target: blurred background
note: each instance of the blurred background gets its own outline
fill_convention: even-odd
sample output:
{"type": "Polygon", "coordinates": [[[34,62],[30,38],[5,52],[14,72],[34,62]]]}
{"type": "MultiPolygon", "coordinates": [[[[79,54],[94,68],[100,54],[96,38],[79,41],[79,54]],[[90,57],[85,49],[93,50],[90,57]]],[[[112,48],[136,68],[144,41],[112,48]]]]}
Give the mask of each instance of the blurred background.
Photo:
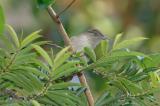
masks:
{"type": "MultiPolygon", "coordinates": [[[[103,33],[107,35],[112,38],[113,38],[119,33],[123,31],[124,35],[123,39],[131,39],[135,37],[139,37],[141,36],[149,38],[140,44],[137,44],[133,49],[145,52],[145,53],[160,52],[160,0],[76,0],[74,4],[64,13],[60,17],[66,29],[70,36],[75,36],[80,33],[86,31],[90,28],[97,28],[103,33]]],[[[42,34],[46,40],[51,40],[55,43],[59,45],[63,45],[63,42],[56,29],[55,25],[52,21],[47,12],[43,9],[38,9],[35,0],[0,0],[0,4],[4,10],[6,19],[6,23],[12,25],[20,35],[23,31],[23,35],[27,35],[32,32],[39,29],[43,30],[42,34]]],[[[90,84],[95,96],[99,94],[104,85],[100,83],[102,81],[97,77],[93,78],[95,79],[90,80],[92,84],[90,84]],[[98,82],[98,86],[96,85],[98,82]]],[[[72,0],[57,0],[53,7],[57,13],[64,9],[72,0]]],[[[94,76],[96,75],[91,75],[94,76]]]]}

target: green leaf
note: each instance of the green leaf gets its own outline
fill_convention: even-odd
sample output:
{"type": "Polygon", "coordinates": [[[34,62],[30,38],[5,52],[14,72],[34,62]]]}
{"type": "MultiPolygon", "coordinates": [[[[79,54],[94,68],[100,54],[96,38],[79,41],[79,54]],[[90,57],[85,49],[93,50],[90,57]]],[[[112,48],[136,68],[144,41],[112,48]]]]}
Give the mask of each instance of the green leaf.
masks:
{"type": "Polygon", "coordinates": [[[135,38],[130,40],[125,40],[119,43],[114,45],[113,50],[120,49],[128,47],[132,45],[134,45],[139,42],[148,38],[140,37],[135,38]]]}
{"type": "Polygon", "coordinates": [[[25,47],[27,45],[35,40],[40,37],[42,36],[38,34],[40,33],[39,32],[42,30],[37,30],[39,31],[36,31],[27,36],[21,43],[21,48],[25,47]]]}
{"type": "Polygon", "coordinates": [[[108,46],[108,42],[106,40],[102,40],[96,47],[94,50],[96,55],[97,60],[98,59],[107,54],[108,46]]]}
{"type": "Polygon", "coordinates": [[[40,79],[38,79],[36,76],[29,72],[28,73],[24,71],[18,71],[15,74],[18,74],[22,76],[21,79],[24,79],[25,81],[21,81],[25,83],[26,80],[26,84],[28,84],[29,85],[30,84],[32,88],[32,91],[34,91],[34,93],[37,93],[42,90],[43,87],[43,83],[40,81],[40,79]],[[28,84],[28,83],[30,83],[28,84]],[[17,73],[18,72],[18,73],[17,73]],[[19,73],[20,73],[20,74],[19,73]]]}
{"type": "Polygon", "coordinates": [[[74,66],[80,62],[74,61],[68,61],[68,62],[62,65],[60,65],[62,66],[58,68],[54,71],[57,72],[62,72],[70,68],[74,67],[76,67],[74,66]]]}
{"type": "Polygon", "coordinates": [[[71,54],[68,52],[67,52],[69,48],[70,47],[65,47],[67,48],[62,49],[56,56],[54,60],[54,70],[56,70],[56,68],[57,68],[65,62],[63,61],[67,61],[65,60],[69,58],[71,54]]]}
{"type": "Polygon", "coordinates": [[[93,49],[88,47],[85,47],[84,49],[84,53],[87,54],[88,58],[89,56],[90,58],[93,62],[96,62],[96,55],[93,49]]]}
{"type": "Polygon", "coordinates": [[[59,83],[52,85],[51,89],[53,90],[58,89],[65,89],[69,87],[75,86],[79,86],[80,88],[80,84],[79,83],[65,82],[61,82],[63,83],[59,83]]]}
{"type": "Polygon", "coordinates": [[[45,78],[48,79],[48,76],[46,74],[39,70],[35,68],[27,66],[22,66],[24,67],[19,67],[21,68],[27,72],[34,74],[39,77],[45,78]]]}
{"type": "Polygon", "coordinates": [[[129,76],[132,76],[136,74],[137,72],[138,74],[139,69],[138,65],[134,64],[132,64],[128,70],[126,70],[125,74],[129,76]]]}
{"type": "Polygon", "coordinates": [[[74,68],[67,69],[62,72],[55,72],[53,76],[53,80],[55,80],[61,77],[65,76],[66,77],[74,73],[78,72],[78,68],[76,67],[74,68]]]}
{"type": "Polygon", "coordinates": [[[5,20],[3,10],[0,4],[0,35],[3,33],[5,25],[3,24],[5,24],[5,20]]]}
{"type": "Polygon", "coordinates": [[[37,3],[40,9],[41,7],[43,9],[48,7],[48,6],[53,4],[54,2],[55,4],[55,0],[37,0],[37,3]]]}
{"type": "Polygon", "coordinates": [[[110,96],[109,93],[110,92],[105,92],[103,95],[98,98],[95,104],[95,106],[102,106],[102,104],[100,104],[104,101],[106,101],[104,100],[110,96]]]}
{"type": "Polygon", "coordinates": [[[160,82],[159,78],[160,79],[158,74],[154,72],[150,72],[149,76],[150,74],[151,83],[152,87],[156,87],[155,88],[159,86],[160,86],[159,80],[160,82]]]}
{"type": "Polygon", "coordinates": [[[125,87],[127,88],[128,92],[132,94],[133,95],[135,95],[142,92],[142,90],[143,92],[142,87],[135,83],[131,82],[131,81],[124,78],[120,78],[119,76],[118,80],[121,81],[121,82],[124,86],[125,87]]]}
{"type": "Polygon", "coordinates": [[[38,101],[34,100],[31,100],[31,102],[33,105],[34,106],[41,106],[39,102],[38,104],[38,101]]]}
{"type": "Polygon", "coordinates": [[[41,61],[37,59],[32,59],[32,60],[34,63],[35,64],[41,67],[41,68],[49,73],[50,73],[50,69],[49,68],[46,64],[41,61]]]}
{"type": "Polygon", "coordinates": [[[29,94],[34,92],[34,88],[33,90],[34,87],[33,86],[25,76],[26,75],[23,75],[19,73],[13,74],[15,73],[9,73],[1,77],[3,78],[13,82],[13,84],[14,84],[22,88],[29,93],[29,94]]]}
{"type": "Polygon", "coordinates": [[[7,28],[12,38],[12,39],[18,49],[20,47],[20,43],[19,42],[18,37],[14,29],[9,25],[7,25],[7,28]]]}
{"type": "Polygon", "coordinates": [[[52,68],[53,64],[53,63],[51,59],[45,50],[39,46],[34,44],[32,44],[33,48],[37,49],[36,50],[45,60],[52,68]]]}
{"type": "Polygon", "coordinates": [[[76,95],[79,96],[83,94],[86,90],[88,88],[84,87],[82,87],[78,89],[76,95]]]}
{"type": "Polygon", "coordinates": [[[146,57],[148,56],[144,54],[139,52],[129,51],[120,50],[112,52],[110,56],[104,56],[102,57],[94,63],[90,64],[85,70],[91,69],[97,67],[105,67],[105,66],[113,64],[115,61],[123,60],[128,59],[132,59],[130,58],[134,59],[138,59],[140,57],[144,57],[148,58],[150,57],[146,57]]]}
{"type": "Polygon", "coordinates": [[[87,66],[88,65],[86,57],[79,57],[80,61],[80,65],[81,64],[85,66],[87,66]]]}
{"type": "Polygon", "coordinates": [[[151,54],[148,56],[152,59],[144,58],[143,63],[145,66],[146,67],[157,67],[160,63],[160,53],[153,53],[155,54],[151,54]]]}
{"type": "Polygon", "coordinates": [[[52,42],[50,41],[39,41],[33,44],[38,45],[44,45],[45,44],[52,45],[52,42]]]}
{"type": "Polygon", "coordinates": [[[127,89],[123,84],[121,81],[121,79],[120,81],[117,77],[117,79],[109,81],[109,85],[110,84],[118,88],[122,91],[127,95],[128,95],[128,93],[127,89]]]}
{"type": "Polygon", "coordinates": [[[138,58],[139,60],[140,56],[142,58],[147,57],[145,58],[152,59],[148,57],[150,56],[148,56],[143,53],[134,51],[124,50],[117,50],[111,53],[112,58],[113,57],[117,57],[115,56],[121,57],[121,56],[125,57],[129,57],[133,56],[138,58]]]}
{"type": "Polygon", "coordinates": [[[65,106],[66,103],[68,103],[68,99],[65,94],[67,93],[61,94],[63,92],[57,92],[53,91],[55,92],[52,91],[51,93],[51,91],[47,93],[46,96],[48,98],[58,104],[58,106],[65,106]],[[64,102],[61,101],[62,99],[63,101],[64,102]]]}
{"type": "Polygon", "coordinates": [[[47,105],[50,105],[59,106],[56,102],[52,100],[47,97],[42,97],[38,99],[39,103],[47,105]]]}
{"type": "Polygon", "coordinates": [[[123,34],[124,33],[121,33],[117,34],[113,44],[113,48],[117,45],[121,38],[123,34]]]}

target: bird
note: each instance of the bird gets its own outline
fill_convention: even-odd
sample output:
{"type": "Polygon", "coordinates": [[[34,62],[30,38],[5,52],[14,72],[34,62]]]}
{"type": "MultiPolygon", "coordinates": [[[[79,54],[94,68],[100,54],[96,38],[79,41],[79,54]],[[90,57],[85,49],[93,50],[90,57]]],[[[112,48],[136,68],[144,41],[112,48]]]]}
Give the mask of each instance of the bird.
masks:
{"type": "Polygon", "coordinates": [[[82,51],[84,47],[89,47],[93,49],[103,40],[110,39],[107,37],[108,36],[103,34],[97,29],[91,29],[87,31],[80,34],[76,36],[71,37],[71,44],[73,48],[76,52],[82,51]]]}
{"type": "MultiPolygon", "coordinates": [[[[76,52],[80,52],[83,51],[84,46],[85,47],[89,47],[93,49],[103,40],[110,40],[110,38],[106,35],[102,34],[98,29],[91,29],[87,31],[80,34],[76,36],[71,37],[70,40],[71,38],[71,43],[73,48],[76,52]]],[[[74,77],[73,75],[71,82],[78,83],[80,82],[78,77],[76,74],[74,77]]],[[[86,58],[85,55],[84,58],[86,58]]]]}

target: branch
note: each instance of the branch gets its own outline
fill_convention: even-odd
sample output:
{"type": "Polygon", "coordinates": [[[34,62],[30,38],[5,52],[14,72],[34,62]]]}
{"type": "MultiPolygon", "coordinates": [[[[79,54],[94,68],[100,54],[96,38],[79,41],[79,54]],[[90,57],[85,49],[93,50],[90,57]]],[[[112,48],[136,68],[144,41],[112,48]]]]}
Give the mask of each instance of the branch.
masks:
{"type": "Polygon", "coordinates": [[[63,13],[69,8],[73,5],[72,4],[77,0],[72,0],[70,4],[68,4],[66,8],[65,8],[60,12],[57,14],[57,18],[58,17],[63,13]]]}
{"type": "MultiPolygon", "coordinates": [[[[65,30],[63,25],[60,19],[57,15],[55,11],[53,10],[51,6],[50,5],[47,9],[48,12],[52,19],[56,24],[57,28],[61,35],[63,39],[66,46],[70,46],[70,51],[73,52],[74,52],[74,50],[71,44],[71,40],[70,40],[68,35],[65,30]]],[[[86,86],[87,90],[86,89],[85,94],[87,98],[89,106],[94,106],[94,100],[89,87],[85,77],[83,73],[81,72],[76,75],[78,76],[80,81],[82,85],[86,86]]]]}
{"type": "MultiPolygon", "coordinates": [[[[68,36],[68,35],[65,30],[63,26],[61,21],[60,20],[58,16],[57,18],[57,15],[54,10],[53,10],[51,6],[48,6],[47,10],[53,21],[55,22],[59,32],[61,35],[63,39],[66,46],[71,46],[71,42],[68,36]]],[[[71,51],[73,51],[73,47],[71,47],[71,51]]]]}

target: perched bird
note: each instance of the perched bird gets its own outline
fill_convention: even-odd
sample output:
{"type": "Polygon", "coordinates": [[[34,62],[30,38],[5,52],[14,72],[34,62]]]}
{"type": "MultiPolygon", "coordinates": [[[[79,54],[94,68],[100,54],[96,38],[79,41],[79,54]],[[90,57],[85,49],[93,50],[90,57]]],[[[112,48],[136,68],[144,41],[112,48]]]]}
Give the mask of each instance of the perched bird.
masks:
{"type": "Polygon", "coordinates": [[[71,37],[71,41],[72,47],[73,47],[75,51],[82,51],[84,47],[88,47],[95,48],[100,41],[103,40],[108,39],[108,37],[102,34],[99,30],[95,29],[90,29],[92,30],[88,30],[87,32],[82,33],[79,35],[71,37]]]}
{"type": "MultiPolygon", "coordinates": [[[[103,35],[99,30],[95,29],[90,29],[92,30],[88,30],[87,32],[82,33],[79,35],[71,37],[71,42],[73,49],[77,52],[82,51],[84,47],[89,47],[94,49],[102,40],[108,40],[106,39],[110,40],[109,39],[106,35],[103,35]]],[[[71,81],[72,82],[80,83],[79,82],[79,80],[77,76],[74,76],[71,81]]]]}

